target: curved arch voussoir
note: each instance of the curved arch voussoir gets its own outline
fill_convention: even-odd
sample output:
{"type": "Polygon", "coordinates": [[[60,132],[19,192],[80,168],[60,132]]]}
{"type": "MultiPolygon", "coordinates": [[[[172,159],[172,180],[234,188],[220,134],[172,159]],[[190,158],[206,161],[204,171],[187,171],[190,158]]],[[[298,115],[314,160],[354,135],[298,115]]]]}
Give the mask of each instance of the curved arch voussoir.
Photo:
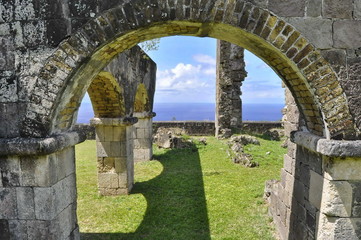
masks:
{"type": "MultiPolygon", "coordinates": [[[[128,3],[121,4],[117,7],[103,13],[86,24],[76,33],[62,43],[56,52],[48,61],[41,71],[61,76],[54,78],[44,78],[54,90],[52,93],[57,96],[56,100],[49,97],[49,108],[42,112],[33,110],[41,104],[34,101],[35,108],[29,108],[28,116],[33,114],[47,118],[50,123],[48,133],[60,131],[70,125],[65,123],[70,119],[61,119],[61,113],[74,94],[82,94],[83,90],[77,92],[77,89],[84,89],[88,87],[91,81],[116,55],[142,41],[154,38],[175,35],[208,36],[231,42],[246,48],[260,57],[280,75],[293,94],[300,109],[306,120],[309,130],[315,134],[333,138],[341,136],[345,137],[355,135],[355,128],[343,90],[336,75],[329,64],[306,38],[290,24],[268,11],[245,1],[204,0],[194,1],[135,0],[128,3]]],[[[25,123],[30,121],[26,118],[25,123]]]]}

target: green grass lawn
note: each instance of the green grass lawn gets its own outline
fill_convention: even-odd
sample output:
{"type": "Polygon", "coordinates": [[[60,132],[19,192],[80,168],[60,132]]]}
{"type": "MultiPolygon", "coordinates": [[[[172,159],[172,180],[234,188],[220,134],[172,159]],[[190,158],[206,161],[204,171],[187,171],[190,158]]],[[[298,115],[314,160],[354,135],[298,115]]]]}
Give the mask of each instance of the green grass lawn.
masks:
{"type": "Polygon", "coordinates": [[[280,142],[260,140],[261,146],[252,145],[246,146],[246,151],[253,154],[255,160],[259,162],[260,166],[256,168],[246,168],[232,163],[228,157],[226,151],[228,147],[225,143],[214,138],[207,138],[208,145],[199,145],[194,149],[168,150],[155,150],[154,161],[135,164],[135,184],[132,192],[129,196],[106,197],[97,196],[97,178],[95,141],[87,141],[76,147],[78,200],[78,217],[82,239],[131,239],[168,240],[235,239],[273,239],[272,234],[273,229],[267,214],[267,209],[262,197],[266,180],[279,178],[279,174],[285,149],[280,148],[280,142]]]}

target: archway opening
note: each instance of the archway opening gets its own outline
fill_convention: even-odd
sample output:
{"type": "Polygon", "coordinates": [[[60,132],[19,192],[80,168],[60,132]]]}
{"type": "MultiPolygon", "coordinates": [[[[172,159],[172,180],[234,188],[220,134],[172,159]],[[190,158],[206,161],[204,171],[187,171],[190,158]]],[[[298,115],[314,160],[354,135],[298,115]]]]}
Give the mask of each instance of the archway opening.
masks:
{"type": "MultiPolygon", "coordinates": [[[[200,227],[204,233],[198,236],[209,237],[209,227],[206,205],[206,198],[216,204],[216,208],[212,210],[212,214],[208,213],[214,221],[210,224],[217,225],[221,222],[225,223],[223,219],[228,217],[217,218],[216,216],[222,207],[222,204],[216,202],[219,201],[225,196],[216,196],[217,188],[227,187],[226,185],[220,184],[215,185],[215,190],[207,192],[208,196],[204,193],[204,185],[202,175],[210,176],[218,176],[219,181],[225,183],[229,180],[221,176],[230,171],[240,171],[238,176],[236,175],[232,176],[231,184],[236,184],[244,185],[244,183],[240,184],[238,177],[249,173],[238,166],[231,164],[228,158],[222,159],[218,162],[209,163],[200,161],[200,158],[205,156],[205,152],[210,152],[209,147],[207,150],[200,148],[201,152],[200,153],[192,151],[188,152],[184,152],[170,151],[157,153],[157,161],[152,162],[153,167],[152,172],[153,176],[147,179],[142,179],[143,175],[137,177],[139,177],[135,186],[135,195],[131,194],[131,198],[120,197],[116,200],[112,201],[107,201],[104,199],[100,199],[97,197],[96,180],[92,180],[88,182],[84,179],[78,181],[80,186],[82,183],[84,189],[89,184],[93,187],[91,194],[82,194],[80,195],[83,199],[79,210],[96,202],[97,205],[102,205],[102,209],[101,214],[94,210],[91,218],[94,222],[98,221],[102,221],[110,215],[112,211],[124,211],[128,208],[131,209],[127,213],[123,213],[120,218],[116,219],[117,221],[126,220],[126,218],[132,218],[132,225],[115,224],[118,226],[113,225],[113,220],[110,224],[110,229],[104,226],[97,228],[98,233],[95,233],[94,229],[94,225],[85,225],[90,220],[82,220],[85,219],[89,219],[82,213],[87,211],[86,210],[79,214],[81,231],[86,238],[94,238],[107,236],[120,237],[128,237],[137,236],[140,234],[144,234],[144,231],[149,231],[149,227],[143,227],[156,219],[159,223],[160,216],[157,215],[157,211],[166,214],[165,209],[160,209],[156,206],[160,203],[168,204],[169,199],[165,198],[160,199],[155,197],[147,191],[143,192],[144,188],[161,187],[161,185],[155,185],[158,183],[164,184],[163,180],[169,178],[168,174],[173,175],[172,178],[174,178],[174,171],[177,171],[179,175],[184,174],[189,174],[189,166],[192,167],[192,178],[186,178],[182,177],[173,179],[172,181],[179,181],[186,180],[195,181],[197,188],[201,187],[199,191],[192,190],[193,186],[186,184],[183,186],[186,191],[182,191],[182,193],[187,195],[190,191],[195,197],[183,210],[183,214],[187,208],[202,212],[201,217],[199,220],[206,224],[200,227]],[[186,159],[181,159],[184,162],[175,166],[168,162],[174,160],[174,155],[181,155],[185,153],[188,154],[186,159]],[[217,164],[217,168],[207,166],[202,173],[202,164],[217,164]],[[119,209],[115,208],[117,201],[121,201],[125,204],[119,209]],[[112,234],[108,232],[113,228],[120,232],[112,234]],[[85,195],[92,196],[92,201],[87,200],[85,195]],[[222,168],[224,163],[228,168],[222,168]],[[135,209],[137,204],[139,207],[138,211],[135,209]],[[184,164],[188,166],[180,166],[184,164]],[[147,197],[143,197],[145,193],[147,197]],[[198,205],[195,209],[194,205],[198,205]],[[193,169],[198,169],[197,172],[193,169]],[[105,231],[105,233],[100,232],[105,231]]],[[[253,192],[254,196],[251,202],[256,200],[257,204],[252,204],[246,211],[251,211],[251,209],[259,208],[264,209],[261,201],[264,178],[273,178],[264,174],[262,179],[252,180],[253,183],[258,182],[257,190],[253,192]]],[[[141,107],[147,103],[146,91],[144,86],[140,85],[137,90],[135,98],[134,112],[140,112],[147,110],[141,107]]],[[[236,202],[232,202],[236,199],[239,200],[240,198],[235,197],[235,191],[232,192],[233,197],[227,196],[230,206],[244,208],[236,202]]],[[[230,236],[239,237],[237,234],[225,231],[221,231],[218,229],[220,236],[228,237],[230,236]]],[[[265,214],[261,211],[251,217],[258,222],[262,222],[260,216],[265,214]]],[[[140,171],[149,171],[149,166],[146,164],[140,164],[138,167],[140,171]]],[[[207,188],[212,188],[212,183],[206,178],[207,188]]],[[[181,214],[172,212],[176,219],[181,218],[181,214]]],[[[235,217],[234,209],[228,209],[227,214],[232,213],[235,217]]],[[[81,176],[89,177],[85,171],[84,172],[80,172],[81,176]]],[[[164,232],[162,233],[153,232],[151,236],[158,236],[155,234],[162,234],[164,237],[164,232]]],[[[230,218],[226,224],[234,224],[234,221],[230,218]]],[[[200,224],[196,221],[192,224],[188,224],[188,226],[198,225],[200,224]]],[[[259,231],[263,236],[270,233],[269,232],[259,231]]],[[[245,213],[240,214],[236,211],[239,215],[244,217],[250,215],[245,213]]],[[[279,165],[280,159],[271,159],[279,165]]],[[[234,232],[247,232],[249,231],[239,229],[234,232]]],[[[94,81],[88,90],[96,88],[91,86],[98,81],[94,81]]],[[[270,148],[264,148],[264,153],[269,152],[270,148]]],[[[95,164],[90,164],[93,169],[93,173],[96,167],[95,164]]],[[[84,159],[79,155],[80,160],[84,165],[84,159]]],[[[221,153],[212,153],[213,154],[221,154],[225,155],[225,152],[221,153]]],[[[167,190],[171,192],[175,190],[173,188],[167,190]]],[[[215,145],[219,147],[224,147],[224,145],[215,145]]],[[[245,229],[246,224],[242,223],[242,224],[245,229]]],[[[213,225],[210,229],[216,229],[213,225]]],[[[82,171],[87,169],[79,168],[82,171]]],[[[85,147],[85,151],[90,151],[85,147]]],[[[269,168],[266,172],[270,172],[269,168]]],[[[194,235],[186,235],[190,237],[194,235]]],[[[267,164],[271,165],[269,161],[267,164]]],[[[112,216],[119,216],[115,214],[112,216]]],[[[242,221],[246,221],[244,218],[242,221]]],[[[190,229],[186,227],[184,229],[190,229]]]]}

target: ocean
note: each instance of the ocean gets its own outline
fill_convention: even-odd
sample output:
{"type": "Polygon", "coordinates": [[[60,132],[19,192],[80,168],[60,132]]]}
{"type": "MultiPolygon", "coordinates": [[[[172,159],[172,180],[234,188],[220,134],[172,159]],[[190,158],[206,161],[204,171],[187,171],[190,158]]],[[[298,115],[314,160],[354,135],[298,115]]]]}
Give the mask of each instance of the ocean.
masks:
{"type": "MultiPolygon", "coordinates": [[[[154,112],[158,115],[152,120],[157,121],[184,121],[188,120],[203,121],[215,121],[215,103],[154,103],[154,112]]],[[[282,113],[281,111],[285,104],[243,104],[242,109],[243,113],[243,121],[278,121],[282,119],[282,113]]],[[[77,123],[89,123],[89,121],[93,116],[93,112],[92,108],[91,103],[82,103],[78,115],[77,123]]]]}

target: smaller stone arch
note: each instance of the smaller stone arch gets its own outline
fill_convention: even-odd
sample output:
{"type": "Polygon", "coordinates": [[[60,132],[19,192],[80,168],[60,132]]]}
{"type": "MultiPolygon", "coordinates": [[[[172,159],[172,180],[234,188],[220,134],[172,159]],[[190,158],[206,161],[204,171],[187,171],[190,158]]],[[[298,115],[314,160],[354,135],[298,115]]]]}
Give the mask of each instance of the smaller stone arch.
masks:
{"type": "Polygon", "coordinates": [[[102,71],[98,75],[92,82],[88,89],[88,93],[90,97],[94,111],[95,117],[100,118],[119,118],[125,116],[125,104],[122,90],[116,80],[114,76],[109,72],[102,71]]]}

